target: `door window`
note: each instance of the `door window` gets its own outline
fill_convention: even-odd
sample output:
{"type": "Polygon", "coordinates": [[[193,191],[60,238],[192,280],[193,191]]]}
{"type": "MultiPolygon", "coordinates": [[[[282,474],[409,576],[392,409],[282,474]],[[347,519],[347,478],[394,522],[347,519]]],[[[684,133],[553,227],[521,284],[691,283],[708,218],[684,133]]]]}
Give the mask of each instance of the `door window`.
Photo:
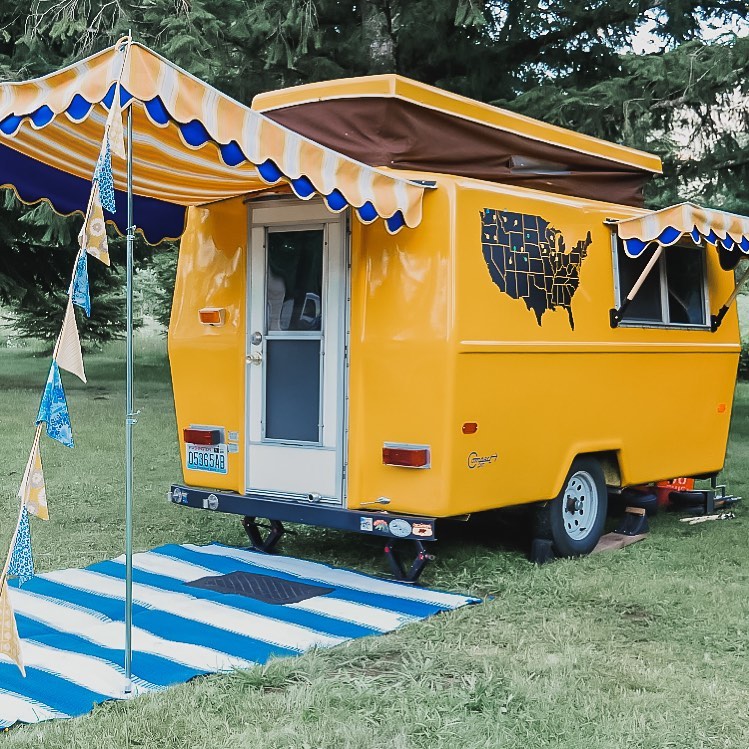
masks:
{"type": "Polygon", "coordinates": [[[321,381],[323,261],[324,229],[297,231],[267,231],[266,296],[265,401],[264,438],[268,440],[319,443],[321,438],[321,381]]]}
{"type": "Polygon", "coordinates": [[[322,318],[323,230],[269,232],[267,244],[267,331],[320,331],[322,318]]]}

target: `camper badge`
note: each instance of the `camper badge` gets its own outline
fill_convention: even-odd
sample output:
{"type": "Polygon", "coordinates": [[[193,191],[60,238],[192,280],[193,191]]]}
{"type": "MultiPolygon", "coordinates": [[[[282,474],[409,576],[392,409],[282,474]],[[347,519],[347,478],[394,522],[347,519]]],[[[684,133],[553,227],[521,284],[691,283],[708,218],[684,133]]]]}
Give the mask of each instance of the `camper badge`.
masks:
{"type": "Polygon", "coordinates": [[[469,469],[481,468],[482,467],[494,463],[498,457],[497,453],[485,456],[480,456],[477,452],[473,451],[468,454],[468,465],[469,469]]]}
{"type": "Polygon", "coordinates": [[[390,533],[394,536],[401,538],[404,538],[411,535],[412,527],[408,521],[400,518],[397,518],[390,521],[389,526],[390,533]]]}

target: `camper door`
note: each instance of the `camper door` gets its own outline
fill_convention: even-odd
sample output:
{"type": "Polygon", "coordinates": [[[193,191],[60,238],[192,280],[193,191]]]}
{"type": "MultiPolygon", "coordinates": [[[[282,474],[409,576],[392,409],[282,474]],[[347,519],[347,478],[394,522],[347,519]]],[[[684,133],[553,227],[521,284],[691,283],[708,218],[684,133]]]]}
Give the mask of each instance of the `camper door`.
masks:
{"type": "Polygon", "coordinates": [[[332,214],[321,204],[282,199],[250,205],[250,245],[248,269],[247,382],[246,410],[248,442],[246,466],[246,491],[288,499],[340,504],[343,496],[343,464],[345,308],[347,262],[345,216],[332,214]]]}

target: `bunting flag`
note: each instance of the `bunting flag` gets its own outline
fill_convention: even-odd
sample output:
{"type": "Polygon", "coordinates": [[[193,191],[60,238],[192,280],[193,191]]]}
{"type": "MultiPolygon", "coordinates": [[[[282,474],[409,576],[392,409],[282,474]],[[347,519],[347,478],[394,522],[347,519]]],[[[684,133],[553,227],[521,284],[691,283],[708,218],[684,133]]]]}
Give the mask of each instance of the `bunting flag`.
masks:
{"type": "Polygon", "coordinates": [[[87,252],[80,253],[77,261],[71,296],[73,304],[84,310],[85,314],[89,317],[91,312],[89,285],[87,263],[87,252]]]}
{"type": "Polygon", "coordinates": [[[34,568],[28,512],[25,506],[22,509],[8,568],[8,575],[18,576],[19,586],[26,582],[34,576],[34,568]]]}
{"type": "Polygon", "coordinates": [[[124,139],[124,132],[122,120],[122,111],[120,103],[120,88],[118,85],[108,117],[107,126],[107,134],[109,145],[111,152],[125,161],[126,155],[124,139]]]}
{"type": "Polygon", "coordinates": [[[53,360],[45,387],[36,422],[37,425],[43,422],[46,423],[46,430],[49,437],[58,441],[68,447],[74,446],[68,408],[57,362],[53,360]]]}
{"type": "Polygon", "coordinates": [[[38,440],[36,439],[30,460],[30,468],[19,491],[19,496],[29,514],[43,520],[49,520],[48,507],[46,497],[46,489],[38,440]]]}
{"type": "Polygon", "coordinates": [[[59,367],[76,375],[86,384],[86,379],[83,362],[81,347],[72,300],[69,298],[59,340],[57,353],[55,357],[59,367]]]}
{"type": "Polygon", "coordinates": [[[91,207],[78,238],[80,247],[97,259],[110,266],[106,229],[100,194],[99,184],[95,182],[92,190],[91,207]]]}
{"type": "Polygon", "coordinates": [[[18,666],[23,676],[26,677],[22,654],[21,644],[16,624],[15,617],[10,600],[6,580],[3,578],[0,590],[0,654],[7,657],[18,666]]]}
{"type": "Polygon", "coordinates": [[[111,161],[111,148],[108,138],[105,138],[94,172],[94,181],[100,189],[101,204],[105,209],[111,213],[116,213],[115,197],[111,161]]]}
{"type": "Polygon", "coordinates": [[[77,258],[62,326],[36,419],[37,433],[18,495],[20,500],[20,514],[6,566],[0,579],[0,661],[4,657],[16,664],[22,675],[26,677],[20,638],[7,584],[7,576],[17,577],[19,587],[35,576],[29,515],[49,521],[46,488],[39,445],[39,425],[45,423],[47,435],[71,449],[74,445],[69,412],[60,374],[60,367],[87,382],[74,306],[78,306],[90,317],[91,307],[87,258],[89,254],[110,266],[104,209],[113,214],[116,210],[112,165],[112,153],[122,159],[126,159],[119,80],[105,126],[105,135],[93,175],[89,209],[78,237],[81,250],[77,258]]]}

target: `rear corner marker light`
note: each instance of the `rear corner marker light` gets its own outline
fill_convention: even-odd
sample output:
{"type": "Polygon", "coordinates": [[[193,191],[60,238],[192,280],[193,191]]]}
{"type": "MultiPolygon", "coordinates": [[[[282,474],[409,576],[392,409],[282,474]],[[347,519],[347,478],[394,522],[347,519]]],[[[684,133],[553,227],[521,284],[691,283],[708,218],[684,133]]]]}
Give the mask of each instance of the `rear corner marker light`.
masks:
{"type": "Polygon", "coordinates": [[[202,324],[213,326],[223,326],[225,319],[225,308],[213,307],[199,309],[199,319],[202,324]]]}
{"type": "Polygon", "coordinates": [[[220,444],[221,440],[221,431],[217,429],[202,429],[186,428],[183,432],[185,443],[199,445],[206,445],[211,446],[220,444]]]}
{"type": "Polygon", "coordinates": [[[475,434],[478,430],[478,426],[477,422],[465,422],[462,426],[462,430],[463,434],[475,434]]]}
{"type": "Polygon", "coordinates": [[[415,468],[430,468],[430,450],[428,446],[418,446],[391,444],[385,444],[382,449],[382,460],[385,465],[415,468]]]}

